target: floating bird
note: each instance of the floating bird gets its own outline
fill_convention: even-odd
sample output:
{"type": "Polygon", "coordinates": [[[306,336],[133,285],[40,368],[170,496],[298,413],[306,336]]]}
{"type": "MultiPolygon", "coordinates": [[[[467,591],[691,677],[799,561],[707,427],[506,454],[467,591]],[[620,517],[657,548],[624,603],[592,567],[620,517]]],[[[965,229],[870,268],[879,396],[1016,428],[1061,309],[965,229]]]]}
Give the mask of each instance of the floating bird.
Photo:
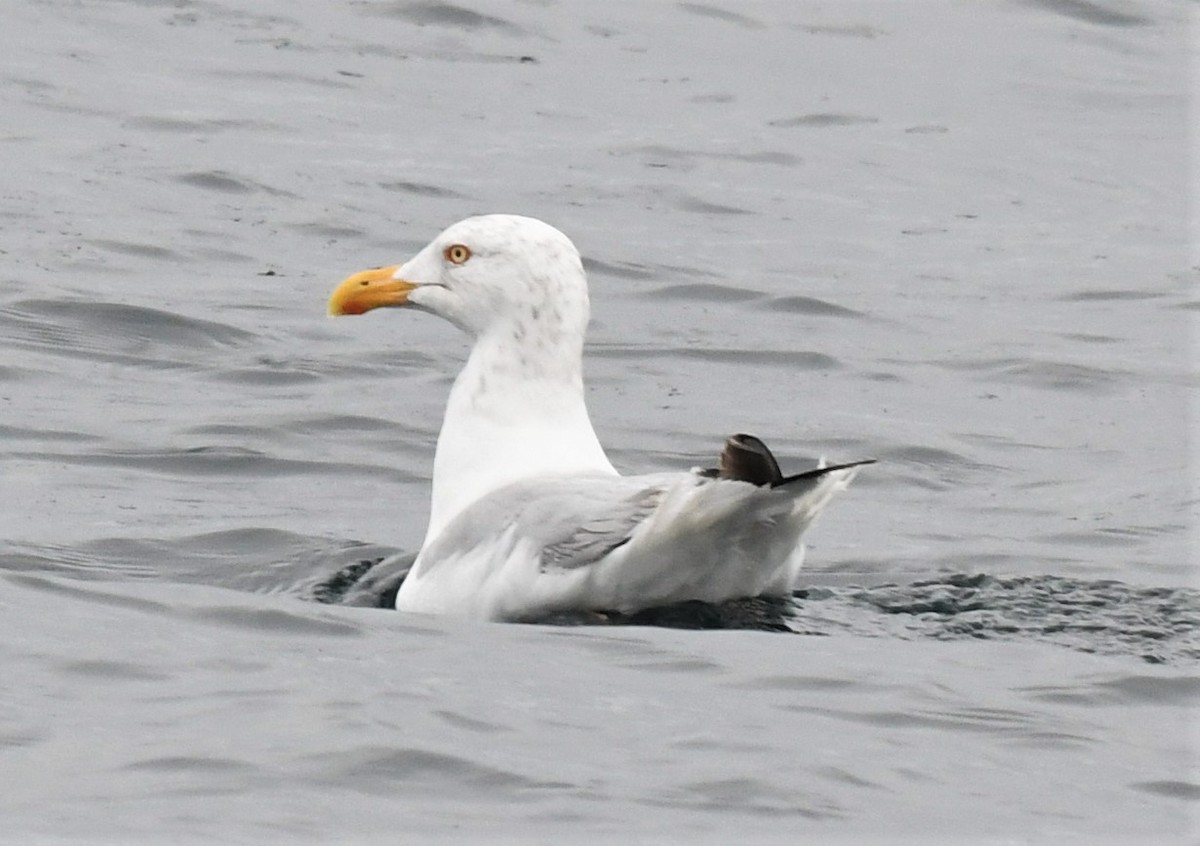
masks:
{"type": "Polygon", "coordinates": [[[357,315],[386,306],[427,311],[446,319],[475,339],[473,348],[450,393],[434,459],[431,512],[425,541],[395,600],[399,610],[511,621],[534,620],[562,611],[632,612],[692,600],[714,603],[741,597],[790,594],[804,556],[801,535],[826,504],[852,481],[862,461],[784,476],[769,449],[752,435],[737,435],[726,441],[717,469],[622,476],[613,468],[595,434],[584,399],[582,353],[590,306],[580,254],[567,236],[540,220],[512,215],[484,215],[451,225],[406,264],[355,273],[336,287],[329,301],[330,315],[357,315]]]}

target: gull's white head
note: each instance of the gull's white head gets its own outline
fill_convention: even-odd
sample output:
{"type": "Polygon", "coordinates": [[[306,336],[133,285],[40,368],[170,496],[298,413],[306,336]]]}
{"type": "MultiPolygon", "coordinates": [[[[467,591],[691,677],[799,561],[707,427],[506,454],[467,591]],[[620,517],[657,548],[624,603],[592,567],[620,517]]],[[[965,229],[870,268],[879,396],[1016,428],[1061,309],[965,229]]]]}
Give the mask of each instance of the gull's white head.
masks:
{"type": "Polygon", "coordinates": [[[495,214],[468,218],[450,226],[405,264],[361,272],[344,280],[331,295],[329,306],[330,315],[362,314],[374,308],[408,306],[438,314],[477,338],[498,330],[524,337],[534,326],[545,341],[562,334],[581,338],[588,322],[589,308],[586,280],[578,250],[564,234],[540,220],[514,215],[495,214]]]}

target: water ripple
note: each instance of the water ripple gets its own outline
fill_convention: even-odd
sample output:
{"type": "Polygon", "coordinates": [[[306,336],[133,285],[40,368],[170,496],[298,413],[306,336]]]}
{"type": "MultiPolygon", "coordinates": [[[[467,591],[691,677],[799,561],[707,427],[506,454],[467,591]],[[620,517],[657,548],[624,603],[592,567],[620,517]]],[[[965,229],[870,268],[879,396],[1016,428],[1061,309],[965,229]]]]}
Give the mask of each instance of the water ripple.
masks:
{"type": "Polygon", "coordinates": [[[524,32],[522,28],[502,18],[480,13],[464,7],[444,2],[427,2],[399,2],[375,4],[365,4],[362,10],[374,14],[398,19],[420,26],[435,26],[472,32],[479,30],[492,30],[518,36],[524,32]]]}
{"type": "Polygon", "coordinates": [[[81,453],[58,453],[45,451],[11,452],[10,457],[72,465],[117,467],[173,476],[235,476],[261,478],[302,475],[370,477],[396,482],[420,479],[421,475],[405,470],[373,464],[321,461],[275,457],[247,447],[216,445],[184,448],[132,449],[112,449],[81,453]]]}
{"type": "Polygon", "coordinates": [[[644,292],[643,296],[652,299],[726,303],[760,299],[766,295],[762,292],[744,289],[731,286],[712,283],[691,283],[665,286],[644,292]]]}
{"type": "Polygon", "coordinates": [[[631,358],[641,360],[678,357],[703,362],[755,366],[773,366],[799,370],[823,370],[836,369],[842,366],[837,359],[824,353],[796,350],[774,350],[738,348],[648,346],[632,344],[595,344],[590,351],[597,357],[620,359],[631,358]]]}
{"type": "Polygon", "coordinates": [[[759,307],[765,310],[802,314],[813,316],[852,317],[865,317],[864,313],[833,303],[813,297],[794,295],[773,297],[761,303],[759,307]]]}
{"type": "Polygon", "coordinates": [[[490,795],[511,800],[528,797],[527,791],[561,790],[569,785],[532,779],[514,771],[489,766],[467,757],[410,747],[362,746],[310,757],[307,762],[314,769],[314,779],[336,785],[340,789],[354,789],[374,795],[391,795],[397,790],[427,792],[436,792],[465,790],[480,798],[490,795]]]}
{"type": "Polygon", "coordinates": [[[254,334],[224,323],[190,317],[158,309],[125,304],[63,299],[28,299],[0,308],[0,335],[6,345],[64,356],[118,362],[151,367],[181,367],[202,359],[198,353],[208,353],[215,348],[234,348],[251,344],[254,334]]]}
{"type": "Polygon", "coordinates": [[[1058,391],[1063,390],[1091,394],[1109,394],[1128,384],[1132,373],[1112,368],[1099,368],[1076,363],[1046,360],[1005,358],[1001,359],[964,359],[957,358],[930,362],[947,370],[973,372],[986,374],[999,381],[1058,391]]]}
{"type": "Polygon", "coordinates": [[[1143,16],[1121,11],[1089,0],[1023,0],[1026,4],[1042,8],[1049,12],[1078,21],[1096,25],[1123,28],[1149,25],[1151,20],[1143,16]]]}

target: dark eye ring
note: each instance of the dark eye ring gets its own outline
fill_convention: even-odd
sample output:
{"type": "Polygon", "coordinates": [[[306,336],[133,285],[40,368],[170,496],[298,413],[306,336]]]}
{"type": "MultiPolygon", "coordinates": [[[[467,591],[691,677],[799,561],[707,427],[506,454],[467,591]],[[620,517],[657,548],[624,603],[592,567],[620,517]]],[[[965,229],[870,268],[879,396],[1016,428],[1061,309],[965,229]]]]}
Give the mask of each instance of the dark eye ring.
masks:
{"type": "Polygon", "coordinates": [[[451,263],[457,265],[461,265],[471,258],[471,250],[466,246],[462,244],[454,244],[445,248],[444,253],[445,259],[451,263]]]}

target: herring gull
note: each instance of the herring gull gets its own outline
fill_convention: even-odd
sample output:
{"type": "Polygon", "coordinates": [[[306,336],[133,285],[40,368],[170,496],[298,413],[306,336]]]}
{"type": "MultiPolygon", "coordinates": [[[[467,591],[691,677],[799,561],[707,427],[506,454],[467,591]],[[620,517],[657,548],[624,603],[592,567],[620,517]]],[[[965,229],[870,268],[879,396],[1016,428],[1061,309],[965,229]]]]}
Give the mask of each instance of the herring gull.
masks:
{"type": "Polygon", "coordinates": [[[582,351],[590,311],[587,284],[579,253],[568,237],[541,220],[496,214],[468,218],[447,228],[406,264],[359,272],[343,281],[330,296],[330,315],[356,315],[381,307],[407,307],[442,316],[475,339],[473,348],[450,393],[435,453],[429,526],[420,551],[395,600],[399,610],[511,621],[530,620],[563,611],[631,612],[689,600],[716,602],[749,596],[790,594],[803,559],[802,533],[836,493],[846,488],[863,462],[819,468],[785,478],[768,449],[753,436],[737,435],[727,441],[717,470],[621,476],[610,463],[594,431],[583,396],[582,351]]]}

